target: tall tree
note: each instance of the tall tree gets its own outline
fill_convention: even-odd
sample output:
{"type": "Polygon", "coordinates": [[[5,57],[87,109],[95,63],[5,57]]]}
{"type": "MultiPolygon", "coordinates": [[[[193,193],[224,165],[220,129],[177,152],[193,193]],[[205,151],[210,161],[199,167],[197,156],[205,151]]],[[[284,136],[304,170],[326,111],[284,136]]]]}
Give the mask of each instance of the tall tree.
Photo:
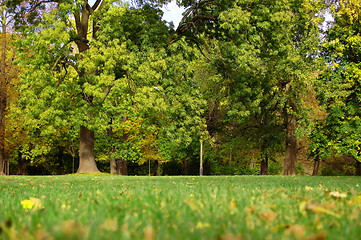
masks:
{"type": "MultiPolygon", "coordinates": [[[[285,148],[285,154],[283,174],[290,175],[296,174],[297,143],[296,134],[298,127],[298,120],[305,117],[305,107],[301,97],[306,94],[307,85],[315,78],[314,58],[320,41],[318,25],[323,21],[320,12],[323,1],[299,0],[237,1],[218,0],[210,1],[205,0],[198,2],[189,9],[177,30],[178,33],[191,37],[199,37],[205,34],[207,38],[217,40],[212,41],[212,45],[208,45],[207,49],[212,49],[208,56],[224,79],[223,83],[228,93],[228,115],[241,122],[247,121],[252,115],[260,121],[258,126],[262,127],[268,124],[277,124],[284,127],[281,133],[275,135],[284,136],[285,148]]],[[[260,143],[260,148],[267,149],[271,139],[262,138],[265,140],[260,143]]]]}
{"type": "MultiPolygon", "coordinates": [[[[102,45],[98,44],[101,20],[108,17],[107,11],[122,11],[117,1],[109,1],[97,0],[91,6],[90,1],[54,1],[49,6],[49,1],[14,1],[10,4],[19,15],[18,22],[25,24],[29,24],[27,29],[23,29],[28,36],[21,40],[21,46],[33,50],[30,54],[26,52],[22,56],[22,64],[26,71],[23,75],[22,88],[23,104],[29,108],[28,113],[35,119],[39,119],[36,123],[44,134],[50,134],[63,128],[66,121],[71,121],[73,126],[79,128],[79,154],[80,160],[78,172],[98,172],[95,160],[94,151],[95,132],[101,112],[99,110],[109,95],[114,80],[126,79],[126,71],[118,72],[121,76],[114,74],[110,77],[102,71],[102,67],[98,66],[96,61],[91,61],[91,56],[95,54],[102,45]],[[36,104],[37,111],[32,111],[29,100],[33,96],[32,104],[36,104]],[[51,122],[52,130],[44,127],[51,122]],[[39,15],[40,9],[49,13],[39,15]],[[24,11],[28,11],[28,15],[20,14],[24,11]],[[46,128],[48,132],[44,133],[46,128]]],[[[109,44],[126,56],[129,52],[126,45],[127,39],[122,38],[123,42],[113,42],[109,44]]],[[[107,38],[103,35],[101,41],[107,38]]],[[[110,63],[105,63],[105,69],[110,63]]],[[[109,57],[110,61],[115,61],[109,57]]],[[[167,1],[158,1],[162,3],[167,1]]]]}
{"type": "Polygon", "coordinates": [[[9,43],[9,39],[11,27],[13,19],[13,15],[8,11],[7,4],[7,0],[0,0],[0,16],[1,34],[0,38],[1,44],[0,77],[0,174],[4,174],[5,167],[7,157],[5,137],[6,127],[5,118],[6,120],[8,101],[8,95],[9,85],[12,79],[15,78],[16,74],[15,65],[14,67],[13,61],[15,53],[14,48],[9,43]]]}

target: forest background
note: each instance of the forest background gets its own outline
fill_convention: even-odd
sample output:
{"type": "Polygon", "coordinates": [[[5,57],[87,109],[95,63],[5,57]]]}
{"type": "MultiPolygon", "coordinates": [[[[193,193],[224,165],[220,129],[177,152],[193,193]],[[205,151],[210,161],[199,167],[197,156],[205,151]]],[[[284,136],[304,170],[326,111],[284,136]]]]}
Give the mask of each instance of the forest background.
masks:
{"type": "Polygon", "coordinates": [[[121,1],[56,0],[52,1],[30,0],[1,0],[0,169],[0,174],[56,174],[104,172],[137,175],[159,175],[284,174],[361,175],[361,145],[360,94],[361,88],[361,3],[357,0],[198,0],[180,0],[176,3],[186,9],[178,27],[163,20],[161,7],[170,2],[166,0],[133,1],[129,4],[121,1]],[[329,22],[325,21],[325,16],[332,16],[329,22]]]}

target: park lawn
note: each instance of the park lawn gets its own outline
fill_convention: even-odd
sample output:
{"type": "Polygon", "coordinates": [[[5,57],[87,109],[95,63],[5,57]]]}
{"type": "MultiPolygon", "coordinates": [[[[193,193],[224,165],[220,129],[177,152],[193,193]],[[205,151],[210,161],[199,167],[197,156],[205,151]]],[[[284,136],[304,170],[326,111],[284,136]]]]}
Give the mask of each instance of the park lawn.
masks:
{"type": "Polygon", "coordinates": [[[0,239],[142,239],[146,240],[157,239],[221,239],[225,240],[254,239],[361,239],[361,177],[255,176],[165,177],[133,177],[106,175],[81,175],[79,176],[36,176],[32,177],[0,176],[0,202],[1,206],[0,219],[0,239]]]}

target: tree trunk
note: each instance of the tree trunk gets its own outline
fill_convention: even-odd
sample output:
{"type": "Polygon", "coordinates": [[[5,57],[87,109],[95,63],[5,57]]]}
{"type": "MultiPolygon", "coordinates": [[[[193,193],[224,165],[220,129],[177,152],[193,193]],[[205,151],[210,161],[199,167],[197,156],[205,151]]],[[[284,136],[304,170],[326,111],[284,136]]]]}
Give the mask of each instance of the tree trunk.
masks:
{"type": "Polygon", "coordinates": [[[287,133],[286,140],[286,150],[284,162],[283,167],[283,175],[296,175],[296,169],[297,149],[297,141],[295,133],[296,133],[297,121],[295,116],[287,113],[286,116],[286,129],[287,133]]]}
{"type": "Polygon", "coordinates": [[[100,172],[97,167],[96,164],[94,154],[94,131],[90,130],[87,128],[83,126],[81,126],[80,131],[80,150],[79,154],[80,158],[79,163],[79,167],[77,171],[77,173],[96,173],[100,172]]]}
{"type": "Polygon", "coordinates": [[[268,160],[267,144],[268,143],[264,142],[261,147],[261,153],[262,157],[260,169],[260,175],[267,175],[269,174],[268,169],[268,162],[269,158],[268,160]]]}
{"type": "Polygon", "coordinates": [[[116,161],[114,157],[110,157],[110,174],[117,174],[117,166],[116,161]]]}
{"type": "MultiPolygon", "coordinates": [[[[79,166],[77,173],[95,173],[99,172],[99,171],[96,165],[94,153],[94,131],[90,130],[86,126],[81,126],[80,131],[79,166]]],[[[92,12],[88,4],[88,1],[84,1],[84,5],[82,7],[82,11],[74,13],[74,18],[78,36],[75,42],[77,46],[80,53],[87,52],[90,48],[88,38],[87,40],[88,35],[90,16],[92,12]]],[[[83,98],[88,104],[92,104],[93,97],[83,92],[83,98]]],[[[78,74],[79,79],[81,80],[85,77],[86,73],[83,69],[78,74]]],[[[87,113],[90,115],[92,113],[87,113]]]]}
{"type": "MultiPolygon", "coordinates": [[[[116,160],[113,156],[113,155],[115,151],[114,147],[112,146],[109,153],[110,157],[110,174],[117,174],[117,165],[116,160]]],[[[111,142],[113,138],[113,134],[112,125],[113,121],[114,120],[110,119],[110,126],[107,132],[108,132],[108,136],[110,140],[111,142]]]]}
{"type": "Polygon", "coordinates": [[[122,158],[117,158],[116,161],[117,168],[115,169],[117,169],[116,173],[120,175],[128,175],[127,166],[127,161],[122,158]]]}
{"type": "Polygon", "coordinates": [[[361,162],[357,160],[356,161],[356,176],[361,176],[361,162]]]}
{"type": "Polygon", "coordinates": [[[205,160],[204,165],[204,175],[210,175],[211,173],[211,164],[209,160],[205,160]]]}
{"type": "Polygon", "coordinates": [[[260,174],[263,175],[267,175],[269,174],[268,169],[268,153],[265,153],[263,159],[261,161],[261,165],[260,174]]]}
{"type": "Polygon", "coordinates": [[[156,176],[160,175],[157,173],[159,173],[158,169],[159,171],[158,167],[159,169],[159,161],[157,160],[155,160],[154,165],[154,171],[153,175],[156,176]]]}
{"type": "Polygon", "coordinates": [[[4,149],[0,149],[0,175],[6,175],[6,167],[7,169],[6,163],[7,165],[5,158],[5,153],[4,149]]]}
{"type": "Polygon", "coordinates": [[[0,83],[0,175],[5,175],[7,166],[6,167],[5,152],[5,120],[7,100],[7,94],[8,82],[6,70],[6,50],[7,46],[6,35],[7,34],[6,27],[6,19],[4,11],[2,8],[1,13],[1,31],[2,29],[1,36],[1,51],[0,72],[1,76],[0,83]]]}
{"type": "Polygon", "coordinates": [[[184,175],[190,175],[190,167],[188,159],[184,159],[184,175]]]}
{"type": "Polygon", "coordinates": [[[18,151],[18,168],[16,174],[19,175],[26,175],[27,171],[27,167],[28,163],[27,160],[22,158],[22,155],[20,151],[18,151]]]}
{"type": "Polygon", "coordinates": [[[315,176],[317,176],[319,171],[320,161],[319,159],[315,159],[314,164],[313,171],[312,175],[315,176]]]}

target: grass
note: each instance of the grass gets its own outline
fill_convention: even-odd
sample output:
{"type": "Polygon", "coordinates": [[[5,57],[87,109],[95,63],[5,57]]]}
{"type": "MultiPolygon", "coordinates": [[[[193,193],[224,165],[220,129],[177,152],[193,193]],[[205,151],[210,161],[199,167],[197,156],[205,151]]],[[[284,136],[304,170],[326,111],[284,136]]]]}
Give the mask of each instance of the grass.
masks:
{"type": "Polygon", "coordinates": [[[361,177],[319,177],[251,176],[215,177],[132,177],[105,175],[93,176],[81,175],[79,176],[41,176],[34,177],[0,176],[0,202],[1,206],[0,217],[0,239],[142,239],[146,240],[159,239],[221,239],[225,240],[256,239],[361,239],[361,177]]]}

